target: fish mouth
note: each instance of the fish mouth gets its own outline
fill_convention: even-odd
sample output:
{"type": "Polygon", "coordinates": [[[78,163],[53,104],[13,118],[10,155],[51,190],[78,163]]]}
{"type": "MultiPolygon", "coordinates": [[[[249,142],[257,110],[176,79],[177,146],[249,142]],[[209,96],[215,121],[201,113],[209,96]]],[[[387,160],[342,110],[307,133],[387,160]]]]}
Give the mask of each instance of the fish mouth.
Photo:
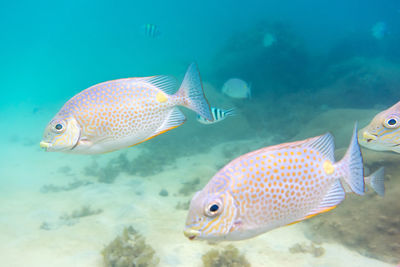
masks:
{"type": "Polygon", "coordinates": [[[198,236],[200,235],[200,231],[199,231],[192,229],[187,229],[184,231],[184,235],[190,240],[193,240],[198,236]]]}
{"type": "Polygon", "coordinates": [[[373,141],[377,140],[377,136],[369,133],[366,131],[365,130],[362,134],[363,139],[368,143],[372,141],[373,141]]]}
{"type": "Polygon", "coordinates": [[[46,142],[42,141],[41,141],[39,145],[40,145],[40,147],[46,151],[51,147],[51,143],[46,142]]]}

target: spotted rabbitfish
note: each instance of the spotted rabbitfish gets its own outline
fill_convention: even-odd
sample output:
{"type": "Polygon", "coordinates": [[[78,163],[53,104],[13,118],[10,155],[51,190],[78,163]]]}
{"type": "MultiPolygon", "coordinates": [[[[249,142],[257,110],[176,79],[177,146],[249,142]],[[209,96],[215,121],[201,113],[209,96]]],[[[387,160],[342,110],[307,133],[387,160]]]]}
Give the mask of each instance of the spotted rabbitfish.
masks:
{"type": "Polygon", "coordinates": [[[369,124],[364,128],[360,130],[359,135],[359,139],[360,145],[369,149],[379,151],[391,151],[395,152],[400,153],[400,101],[388,109],[381,112],[375,116],[369,124]]]}
{"type": "Polygon", "coordinates": [[[191,201],[184,233],[191,240],[195,239],[216,241],[231,240],[243,240],[259,235],[275,228],[304,220],[318,214],[331,210],[344,200],[345,192],[342,183],[347,184],[352,191],[360,195],[364,194],[363,164],[359,146],[357,141],[356,126],[348,149],[344,157],[339,162],[335,162],[334,155],[334,139],[330,133],[305,140],[268,147],[240,156],[229,163],[219,171],[215,175],[203,189],[195,194],[191,201]]]}
{"type": "Polygon", "coordinates": [[[211,124],[219,122],[225,119],[229,116],[234,116],[235,114],[234,110],[233,108],[225,110],[219,108],[213,107],[211,107],[211,111],[213,118],[212,122],[199,115],[196,116],[197,119],[200,123],[205,124],[211,124]]]}
{"type": "Polygon", "coordinates": [[[94,154],[108,152],[132,146],[145,141],[179,126],[185,122],[186,118],[177,106],[183,106],[191,109],[209,120],[213,120],[209,105],[204,95],[200,76],[196,64],[190,64],[179,90],[174,94],[170,94],[176,89],[176,80],[168,76],[157,76],[122,79],[104,82],[93,86],[77,94],[66,103],[46,127],[40,146],[47,151],[55,151],[85,154],[94,154]]]}

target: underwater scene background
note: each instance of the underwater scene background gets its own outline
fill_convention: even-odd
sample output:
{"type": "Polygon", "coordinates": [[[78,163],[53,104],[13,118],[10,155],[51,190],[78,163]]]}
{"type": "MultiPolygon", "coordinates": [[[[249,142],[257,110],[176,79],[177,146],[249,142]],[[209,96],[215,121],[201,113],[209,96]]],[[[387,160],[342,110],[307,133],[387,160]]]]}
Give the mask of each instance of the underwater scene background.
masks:
{"type": "Polygon", "coordinates": [[[395,153],[362,150],[367,174],[384,165],[386,192],[383,198],[370,191],[363,197],[348,194],[345,201],[335,209],[295,225],[279,228],[249,240],[217,243],[190,241],[182,234],[190,199],[227,163],[244,153],[267,146],[312,137],[329,131],[334,135],[338,159],[342,156],[349,142],[354,121],[364,128],[377,113],[400,101],[400,3],[396,1],[199,1],[2,1],[0,11],[0,77],[2,82],[0,104],[1,119],[0,202],[0,266],[139,266],[396,266],[400,261],[400,156],[395,153]],[[134,147],[100,155],[83,155],[43,152],[39,146],[45,126],[68,99],[89,86],[108,80],[163,74],[175,76],[179,82],[183,79],[187,66],[196,61],[200,71],[206,96],[211,106],[227,109],[234,108],[235,114],[218,123],[207,125],[199,123],[194,112],[182,108],[188,120],[184,125],[134,147]],[[222,92],[223,85],[229,78],[239,78],[251,84],[251,97],[243,99],[232,98],[222,92]]]}

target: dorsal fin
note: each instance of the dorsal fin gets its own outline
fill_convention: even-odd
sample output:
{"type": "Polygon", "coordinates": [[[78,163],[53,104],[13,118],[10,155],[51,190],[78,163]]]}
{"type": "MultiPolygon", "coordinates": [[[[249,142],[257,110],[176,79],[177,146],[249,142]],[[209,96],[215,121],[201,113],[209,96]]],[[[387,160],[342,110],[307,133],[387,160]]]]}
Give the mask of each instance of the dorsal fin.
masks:
{"type": "Polygon", "coordinates": [[[333,163],[334,161],[334,148],[335,150],[334,144],[334,140],[333,136],[329,133],[326,133],[326,134],[316,137],[308,139],[303,145],[304,146],[308,146],[313,148],[319,152],[323,155],[333,163]]]}
{"type": "Polygon", "coordinates": [[[156,75],[158,76],[143,77],[142,80],[155,86],[161,90],[165,93],[170,95],[174,93],[176,91],[177,87],[177,81],[174,77],[165,75],[156,75]]]}

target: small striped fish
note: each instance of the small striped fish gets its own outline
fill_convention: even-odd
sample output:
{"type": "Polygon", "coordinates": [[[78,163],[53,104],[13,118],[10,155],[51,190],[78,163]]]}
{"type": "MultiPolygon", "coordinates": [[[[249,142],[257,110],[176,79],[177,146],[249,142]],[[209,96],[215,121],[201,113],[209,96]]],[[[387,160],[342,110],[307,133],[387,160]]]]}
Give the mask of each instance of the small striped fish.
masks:
{"type": "Polygon", "coordinates": [[[250,238],[284,225],[292,224],[333,209],[345,199],[345,191],[341,183],[347,184],[352,191],[360,195],[364,194],[365,189],[362,158],[357,139],[357,130],[355,126],[349,148],[341,161],[335,162],[333,137],[328,133],[324,135],[300,141],[268,147],[240,156],[229,163],[218,172],[203,189],[195,194],[191,201],[184,233],[190,240],[201,239],[218,241],[227,240],[241,240],[250,238]]]}
{"type": "Polygon", "coordinates": [[[223,120],[227,117],[236,115],[235,114],[233,107],[232,109],[224,110],[219,108],[213,107],[211,107],[211,112],[213,117],[213,121],[210,121],[199,115],[197,115],[197,119],[200,123],[205,124],[212,124],[223,120]]]}
{"type": "Polygon", "coordinates": [[[122,79],[104,82],[93,86],[77,94],[66,103],[46,127],[40,146],[47,151],[56,151],[72,153],[89,154],[105,153],[132,146],[145,141],[179,126],[185,122],[186,118],[177,106],[183,106],[191,109],[207,119],[212,120],[212,115],[203,91],[200,77],[196,64],[191,64],[178,91],[173,93],[176,89],[176,80],[168,76],[157,76],[122,79]]]}
{"type": "Polygon", "coordinates": [[[400,153],[400,101],[388,109],[381,112],[374,117],[368,126],[360,130],[359,135],[359,139],[360,145],[369,149],[379,151],[391,151],[395,152],[400,153]]]}
{"type": "Polygon", "coordinates": [[[156,38],[156,37],[160,36],[161,33],[157,25],[153,24],[146,24],[142,26],[144,27],[143,28],[145,36],[152,38],[156,38]]]}

